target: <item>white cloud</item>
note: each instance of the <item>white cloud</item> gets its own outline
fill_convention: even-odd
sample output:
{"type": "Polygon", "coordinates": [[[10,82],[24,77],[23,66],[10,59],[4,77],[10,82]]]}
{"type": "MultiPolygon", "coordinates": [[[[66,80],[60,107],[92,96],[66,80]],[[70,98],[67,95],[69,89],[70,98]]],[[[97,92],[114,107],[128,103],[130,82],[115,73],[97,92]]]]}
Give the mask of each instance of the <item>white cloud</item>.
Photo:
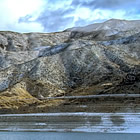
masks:
{"type": "Polygon", "coordinates": [[[75,19],[82,18],[80,19],[85,19],[85,20],[90,18],[91,13],[90,9],[82,7],[79,7],[79,9],[78,7],[73,15],[75,18],[75,19]]]}
{"type": "Polygon", "coordinates": [[[39,23],[35,22],[29,23],[20,23],[18,22],[19,18],[28,15],[32,15],[37,18],[39,15],[42,9],[44,1],[42,0],[0,0],[0,17],[1,19],[0,30],[11,30],[20,32],[37,31],[43,31],[43,27],[39,23]]]}

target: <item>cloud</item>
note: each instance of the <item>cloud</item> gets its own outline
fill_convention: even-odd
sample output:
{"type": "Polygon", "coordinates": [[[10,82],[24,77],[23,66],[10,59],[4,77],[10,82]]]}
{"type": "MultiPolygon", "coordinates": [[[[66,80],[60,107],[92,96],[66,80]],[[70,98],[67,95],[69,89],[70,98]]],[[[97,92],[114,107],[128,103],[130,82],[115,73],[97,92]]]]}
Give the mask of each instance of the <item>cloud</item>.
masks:
{"type": "Polygon", "coordinates": [[[114,10],[112,9],[122,9],[127,7],[125,6],[129,6],[134,3],[135,5],[136,0],[98,0],[97,2],[96,0],[95,7],[96,8],[110,9],[114,10]]]}
{"type": "Polygon", "coordinates": [[[69,27],[71,22],[72,23],[73,23],[74,17],[70,16],[67,15],[73,11],[73,9],[69,9],[63,10],[64,9],[59,9],[54,11],[49,11],[47,10],[42,13],[37,19],[36,21],[40,22],[43,26],[45,29],[45,31],[49,32],[53,31],[64,30],[64,29],[69,27]]]}
{"type": "Polygon", "coordinates": [[[123,19],[140,19],[140,12],[139,8],[140,2],[139,0],[0,0],[0,14],[1,20],[0,29],[3,30],[10,30],[22,32],[54,32],[61,31],[67,28],[69,28],[75,26],[82,26],[98,22],[101,22],[112,18],[123,19]]]}
{"type": "Polygon", "coordinates": [[[25,17],[21,17],[19,20],[20,23],[29,23],[36,22],[42,25],[44,29],[45,32],[54,32],[63,30],[67,28],[75,26],[74,25],[74,18],[73,16],[75,9],[71,7],[69,7],[71,3],[72,0],[67,0],[69,1],[63,0],[47,0],[44,6],[45,7],[43,11],[41,13],[35,20],[31,21],[32,17],[32,15],[26,15],[25,17]]]}
{"type": "MultiPolygon", "coordinates": [[[[53,0],[52,3],[57,2],[54,4],[56,4],[55,8],[54,8],[50,6],[50,10],[48,7],[46,7],[44,12],[38,17],[37,21],[41,23],[45,30],[46,31],[58,31],[63,30],[66,28],[72,27],[75,26],[82,26],[98,22],[104,21],[111,18],[124,19],[138,19],[140,18],[139,14],[136,14],[137,10],[139,9],[138,4],[140,4],[139,0],[67,0],[67,2],[64,0],[53,0]],[[131,16],[128,14],[131,13],[131,16]]],[[[51,3],[52,2],[48,1],[48,5],[51,5],[51,3]]]]}
{"type": "Polygon", "coordinates": [[[112,10],[117,9],[121,9],[131,7],[133,8],[138,6],[139,3],[140,5],[140,1],[138,0],[73,0],[71,5],[73,5],[75,7],[80,6],[87,7],[93,9],[101,8],[102,9],[110,9],[112,10]]]}
{"type": "Polygon", "coordinates": [[[40,13],[40,11],[36,11],[42,7],[43,2],[40,0],[0,0],[0,18],[1,16],[0,30],[9,30],[21,32],[38,31],[43,31],[44,27],[40,24],[36,22],[29,23],[25,22],[24,23],[18,22],[19,18],[28,15],[32,15],[33,18],[34,14],[39,15],[40,13]]]}

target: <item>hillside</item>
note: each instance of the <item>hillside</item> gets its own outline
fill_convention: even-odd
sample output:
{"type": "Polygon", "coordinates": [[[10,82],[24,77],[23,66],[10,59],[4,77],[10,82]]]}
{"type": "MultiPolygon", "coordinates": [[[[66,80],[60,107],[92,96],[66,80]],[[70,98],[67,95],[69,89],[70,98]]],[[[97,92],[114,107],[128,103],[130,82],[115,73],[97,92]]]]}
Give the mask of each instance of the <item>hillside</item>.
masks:
{"type": "MultiPolygon", "coordinates": [[[[86,99],[86,103],[82,100],[76,100],[61,98],[55,98],[51,101],[48,97],[78,96],[114,94],[140,94],[140,21],[130,21],[113,19],[102,23],[93,24],[85,27],[76,27],[68,29],[62,32],[52,33],[23,33],[25,34],[7,31],[1,31],[0,34],[0,111],[1,113],[46,112],[52,111],[54,108],[57,113],[66,104],[72,105],[76,103],[79,104],[88,104],[89,99],[86,99]]],[[[70,109],[65,107],[66,111],[70,109]]]]}

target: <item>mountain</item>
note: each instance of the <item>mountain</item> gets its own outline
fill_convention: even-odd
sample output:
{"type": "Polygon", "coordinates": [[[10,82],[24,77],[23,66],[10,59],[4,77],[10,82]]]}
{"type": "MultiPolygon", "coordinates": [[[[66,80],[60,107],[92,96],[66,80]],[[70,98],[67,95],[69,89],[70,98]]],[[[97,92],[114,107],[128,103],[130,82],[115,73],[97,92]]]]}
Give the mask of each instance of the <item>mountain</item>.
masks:
{"type": "MultiPolygon", "coordinates": [[[[39,112],[60,111],[66,104],[71,105],[74,103],[82,104],[84,101],[72,99],[68,99],[67,97],[78,97],[100,95],[111,95],[134,94],[138,95],[140,92],[140,20],[131,21],[112,19],[102,23],[98,23],[82,27],[76,27],[68,29],[62,32],[50,33],[23,33],[25,34],[7,31],[1,31],[0,34],[0,113],[16,113],[39,112]]],[[[86,99],[86,104],[90,103],[90,98],[86,99]]],[[[70,110],[65,106],[66,111],[70,110]]]]}

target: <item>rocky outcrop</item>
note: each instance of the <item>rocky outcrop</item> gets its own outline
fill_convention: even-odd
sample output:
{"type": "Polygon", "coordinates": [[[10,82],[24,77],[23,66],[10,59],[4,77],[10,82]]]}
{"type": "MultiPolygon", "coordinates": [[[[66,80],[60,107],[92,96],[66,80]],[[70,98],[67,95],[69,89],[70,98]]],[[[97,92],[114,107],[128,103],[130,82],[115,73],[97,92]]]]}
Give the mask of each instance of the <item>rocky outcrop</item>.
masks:
{"type": "Polygon", "coordinates": [[[4,50],[11,51],[28,51],[33,50],[35,48],[42,46],[51,46],[59,44],[63,42],[67,41],[68,37],[69,39],[70,32],[51,33],[50,34],[44,33],[27,33],[23,34],[14,32],[6,31],[8,32],[1,31],[0,34],[0,48],[3,48],[4,50]]]}
{"type": "MultiPolygon", "coordinates": [[[[28,106],[27,110],[32,105],[36,107],[41,106],[47,107],[47,97],[90,95],[109,94],[140,94],[140,41],[139,37],[140,37],[139,25],[140,21],[131,21],[111,20],[103,23],[90,25],[86,27],[69,29],[63,32],[57,33],[33,33],[23,34],[11,32],[0,32],[0,100],[0,108],[19,108],[23,106],[28,106]],[[12,99],[20,101],[13,105],[12,99]],[[31,101],[24,102],[26,98],[31,99],[31,101]],[[12,92],[16,90],[16,93],[12,92]],[[11,106],[10,102],[12,102],[11,106]]],[[[65,102],[59,100],[57,105],[65,102]]]]}

